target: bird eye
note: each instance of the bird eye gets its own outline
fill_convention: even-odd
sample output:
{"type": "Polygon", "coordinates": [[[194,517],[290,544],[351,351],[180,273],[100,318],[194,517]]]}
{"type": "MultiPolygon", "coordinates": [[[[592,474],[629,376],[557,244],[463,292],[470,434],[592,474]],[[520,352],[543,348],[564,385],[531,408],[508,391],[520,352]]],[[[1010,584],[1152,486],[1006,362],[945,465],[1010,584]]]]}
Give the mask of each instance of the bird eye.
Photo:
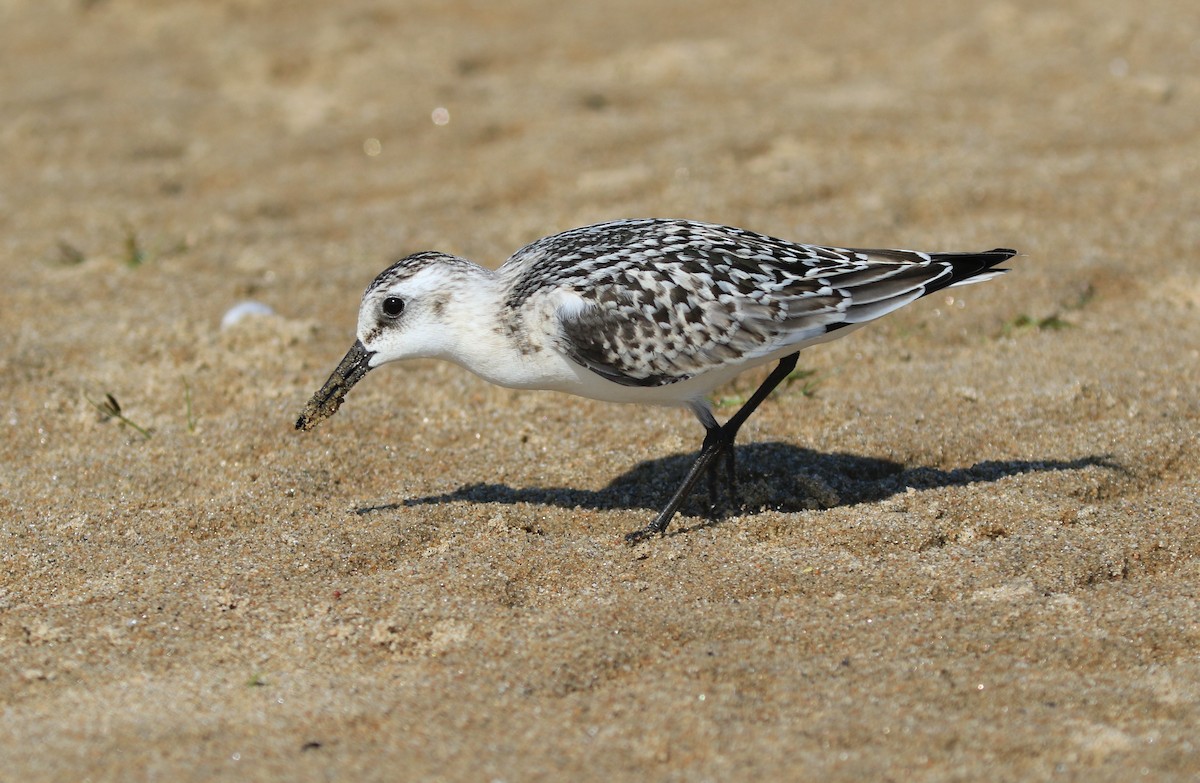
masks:
{"type": "Polygon", "coordinates": [[[402,314],[405,306],[404,300],[397,297],[386,297],[382,304],[382,310],[385,315],[390,318],[395,318],[402,314]]]}

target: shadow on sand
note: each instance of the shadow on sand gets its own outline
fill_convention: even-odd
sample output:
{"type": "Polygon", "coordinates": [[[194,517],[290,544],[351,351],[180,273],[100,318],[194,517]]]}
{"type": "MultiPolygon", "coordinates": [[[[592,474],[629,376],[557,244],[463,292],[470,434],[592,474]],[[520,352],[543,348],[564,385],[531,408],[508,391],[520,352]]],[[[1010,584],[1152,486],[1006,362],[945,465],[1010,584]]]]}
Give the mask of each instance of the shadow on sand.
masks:
{"type": "MultiPolygon", "coordinates": [[[[911,489],[922,490],[992,481],[1029,472],[1079,470],[1094,466],[1122,470],[1105,456],[1087,456],[1071,460],[1023,461],[987,461],[947,471],[926,467],[909,468],[887,460],[841,453],[826,454],[780,442],[760,442],[737,447],[738,492],[743,502],[740,514],[765,509],[796,511],[846,506],[879,501],[911,489]]],[[[524,503],[599,510],[626,509],[658,510],[681,482],[695,455],[680,454],[641,462],[599,491],[559,487],[515,488],[504,484],[480,483],[466,485],[448,493],[406,499],[401,502],[357,508],[359,514],[416,506],[460,501],[511,504],[524,503]]],[[[708,511],[708,494],[703,480],[680,511],[688,515],[705,515],[708,511]]]]}

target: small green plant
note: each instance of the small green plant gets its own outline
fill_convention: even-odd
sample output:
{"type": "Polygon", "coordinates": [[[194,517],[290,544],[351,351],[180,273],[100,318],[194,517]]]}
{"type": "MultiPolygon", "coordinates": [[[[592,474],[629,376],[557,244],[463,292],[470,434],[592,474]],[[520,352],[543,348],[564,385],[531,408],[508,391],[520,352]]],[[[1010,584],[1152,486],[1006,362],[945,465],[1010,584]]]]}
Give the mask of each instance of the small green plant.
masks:
{"type": "Polygon", "coordinates": [[[736,394],[721,397],[714,400],[713,404],[715,408],[720,409],[744,405],[748,398],[742,395],[736,394]]]}
{"type": "Polygon", "coordinates": [[[192,388],[186,377],[182,377],[184,389],[185,414],[188,432],[194,433],[196,428],[197,422],[193,406],[193,395],[192,388]]]}
{"type": "Polygon", "coordinates": [[[120,405],[114,396],[110,393],[106,393],[104,402],[100,403],[93,400],[85,393],[85,399],[102,414],[104,420],[115,419],[132,428],[146,439],[150,439],[151,435],[150,431],[132,421],[123,413],[120,405]]]}
{"type": "Polygon", "coordinates": [[[1036,319],[1026,314],[1022,314],[1005,323],[1002,329],[1002,336],[1008,336],[1022,331],[1034,329],[1042,331],[1056,331],[1072,327],[1074,325],[1055,313],[1043,318],[1036,319]]]}
{"type": "Polygon", "coordinates": [[[1050,331],[1056,331],[1071,328],[1075,325],[1061,316],[1061,312],[1069,313],[1081,310],[1093,300],[1096,294],[1094,285],[1088,283],[1073,300],[1063,303],[1060,312],[1056,312],[1042,318],[1035,318],[1026,314],[1021,314],[1002,325],[1001,336],[1010,336],[1016,333],[1029,330],[1050,331]]]}
{"type": "Polygon", "coordinates": [[[247,687],[264,687],[269,684],[264,674],[260,672],[255,672],[250,676],[246,682],[247,687]]]}
{"type": "MultiPolygon", "coordinates": [[[[797,381],[804,381],[799,390],[804,397],[810,398],[815,396],[820,381],[816,378],[818,371],[814,369],[799,368],[792,371],[776,389],[772,391],[771,397],[791,388],[797,381]]],[[[744,405],[749,398],[748,394],[735,393],[713,399],[713,405],[717,410],[744,405]]]]}
{"type": "Polygon", "coordinates": [[[799,390],[802,395],[807,398],[814,397],[821,381],[816,377],[818,372],[814,369],[797,368],[786,377],[781,387],[785,389],[789,388],[798,381],[804,381],[799,390]]]}
{"type": "Polygon", "coordinates": [[[135,268],[139,267],[148,260],[148,255],[141,243],[135,230],[128,223],[124,227],[124,259],[125,263],[128,267],[135,268]]]}
{"type": "Polygon", "coordinates": [[[77,266],[83,263],[86,259],[84,252],[69,242],[61,239],[57,243],[57,256],[54,261],[64,266],[77,266]]]}
{"type": "Polygon", "coordinates": [[[1070,311],[1081,310],[1086,306],[1095,298],[1096,294],[1095,286],[1089,282],[1078,295],[1075,300],[1067,303],[1064,307],[1065,310],[1070,311]]]}

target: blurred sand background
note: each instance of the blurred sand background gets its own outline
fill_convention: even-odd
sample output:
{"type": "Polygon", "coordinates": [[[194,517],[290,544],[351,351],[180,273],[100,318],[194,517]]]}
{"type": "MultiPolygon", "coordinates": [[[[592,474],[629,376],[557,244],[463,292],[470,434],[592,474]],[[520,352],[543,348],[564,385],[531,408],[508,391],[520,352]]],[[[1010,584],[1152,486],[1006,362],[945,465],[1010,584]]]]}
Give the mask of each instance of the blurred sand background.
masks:
{"type": "MultiPolygon", "coordinates": [[[[12,780],[1195,780],[1200,774],[1200,402],[1200,21],[1192,0],[943,3],[795,2],[414,2],[6,0],[0,4],[0,451],[1,778],[12,780]],[[293,432],[296,414],[351,344],[360,292],[380,269],[404,253],[435,247],[495,266],[524,242],[588,222],[637,216],[690,217],[816,243],[951,250],[1020,249],[1004,279],[935,296],[800,359],[814,374],[770,398],[739,437],[747,510],[711,525],[693,502],[668,536],[629,549],[620,536],[648,521],[685,469],[703,433],[690,414],[492,388],[456,367],[424,361],[373,372],[315,433],[293,432]],[[276,311],[220,329],[223,313],[245,299],[276,311]],[[108,394],[147,435],[101,411],[108,394]]],[[[722,396],[745,394],[763,374],[750,374],[722,396]]]]}

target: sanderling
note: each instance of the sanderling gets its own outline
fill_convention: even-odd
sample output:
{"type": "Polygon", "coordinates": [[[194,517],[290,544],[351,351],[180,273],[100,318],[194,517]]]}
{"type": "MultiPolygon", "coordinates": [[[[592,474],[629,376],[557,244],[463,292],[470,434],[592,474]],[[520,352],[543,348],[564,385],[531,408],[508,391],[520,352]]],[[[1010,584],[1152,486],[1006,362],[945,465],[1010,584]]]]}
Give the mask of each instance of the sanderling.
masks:
{"type": "Polygon", "coordinates": [[[903,250],[861,250],[798,244],[736,228],[684,220],[638,219],[601,223],[542,238],[517,251],[495,271],[438,251],[407,256],[380,273],[363,293],[355,343],[299,417],[295,428],[307,431],[337,411],[348,391],[371,369],[396,360],[421,357],[450,360],[492,383],[511,388],[554,390],[606,401],[688,406],[707,431],[702,447],[682,484],[653,521],[626,537],[631,542],[663,532],[704,471],[709,471],[709,493],[715,492],[716,456],[723,455],[731,494],[734,490],[734,441],[739,428],[776,386],[794,370],[800,349],[844,334],[928,294],[947,287],[986,280],[1007,270],[993,268],[1016,253],[1003,248],[979,253],[932,253],[903,250]],[[722,425],[716,421],[707,395],[750,367],[773,361],[779,363],[739,410],[722,425]]]}

